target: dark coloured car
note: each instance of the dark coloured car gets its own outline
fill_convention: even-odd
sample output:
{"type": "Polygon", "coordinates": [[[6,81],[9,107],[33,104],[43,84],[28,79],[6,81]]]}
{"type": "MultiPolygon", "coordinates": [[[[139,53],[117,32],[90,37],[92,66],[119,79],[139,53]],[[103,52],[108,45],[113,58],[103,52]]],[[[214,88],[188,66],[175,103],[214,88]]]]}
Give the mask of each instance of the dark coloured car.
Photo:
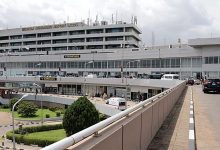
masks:
{"type": "Polygon", "coordinates": [[[210,91],[216,92],[220,92],[220,79],[208,79],[204,82],[203,87],[203,92],[206,93],[210,91]]]}
{"type": "Polygon", "coordinates": [[[188,79],[186,84],[194,85],[194,79],[192,78],[190,78],[188,79]]]}

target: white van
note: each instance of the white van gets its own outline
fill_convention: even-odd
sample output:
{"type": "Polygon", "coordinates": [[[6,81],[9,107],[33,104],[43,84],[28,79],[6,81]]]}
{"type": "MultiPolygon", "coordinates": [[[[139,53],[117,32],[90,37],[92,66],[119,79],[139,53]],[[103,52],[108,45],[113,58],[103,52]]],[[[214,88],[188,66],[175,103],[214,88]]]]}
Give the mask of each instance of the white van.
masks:
{"type": "Polygon", "coordinates": [[[161,78],[161,80],[179,80],[179,75],[177,74],[164,74],[161,78]]]}
{"type": "Polygon", "coordinates": [[[113,98],[109,98],[106,103],[107,104],[111,105],[120,110],[125,110],[127,107],[127,100],[126,102],[125,98],[115,97],[111,97],[113,98]]]}
{"type": "Polygon", "coordinates": [[[90,74],[86,76],[84,77],[86,78],[97,78],[97,75],[95,74],[90,74]]]}

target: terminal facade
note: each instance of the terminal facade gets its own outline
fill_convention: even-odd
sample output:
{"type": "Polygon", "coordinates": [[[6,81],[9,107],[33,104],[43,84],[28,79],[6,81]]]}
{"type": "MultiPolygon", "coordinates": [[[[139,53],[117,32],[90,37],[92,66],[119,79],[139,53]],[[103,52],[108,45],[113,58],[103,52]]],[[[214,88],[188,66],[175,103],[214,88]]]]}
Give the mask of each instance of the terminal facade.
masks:
{"type": "MultiPolygon", "coordinates": [[[[182,80],[190,77],[199,78],[203,77],[212,78],[220,78],[220,38],[189,39],[188,44],[182,44],[148,47],[144,47],[140,46],[141,40],[140,36],[141,32],[135,23],[116,22],[118,24],[109,24],[105,20],[89,25],[82,22],[58,24],[10,29],[0,30],[0,76],[10,77],[11,76],[53,76],[79,76],[83,77],[89,74],[95,74],[99,77],[103,77],[107,78],[114,77],[118,78],[131,76],[139,77],[143,77],[154,74],[178,74],[182,80]]],[[[67,85],[58,85],[64,87],[70,87],[67,85]]],[[[55,88],[59,88],[57,84],[55,88]]]]}

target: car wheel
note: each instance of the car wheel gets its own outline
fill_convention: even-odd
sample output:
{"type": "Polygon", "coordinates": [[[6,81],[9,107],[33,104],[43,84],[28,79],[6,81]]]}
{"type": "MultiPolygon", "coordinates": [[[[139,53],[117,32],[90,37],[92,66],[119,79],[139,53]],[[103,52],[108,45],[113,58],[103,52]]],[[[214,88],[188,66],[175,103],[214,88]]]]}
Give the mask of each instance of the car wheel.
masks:
{"type": "Polygon", "coordinates": [[[204,90],[203,91],[204,93],[208,93],[208,91],[204,90]]]}

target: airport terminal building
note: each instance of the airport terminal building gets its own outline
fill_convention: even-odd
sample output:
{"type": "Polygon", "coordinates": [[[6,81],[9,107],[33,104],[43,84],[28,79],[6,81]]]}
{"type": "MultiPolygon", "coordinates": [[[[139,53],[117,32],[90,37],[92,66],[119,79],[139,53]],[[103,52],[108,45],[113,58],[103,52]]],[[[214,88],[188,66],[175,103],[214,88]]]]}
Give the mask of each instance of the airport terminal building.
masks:
{"type": "Polygon", "coordinates": [[[141,40],[140,36],[141,32],[135,24],[128,24],[124,22],[119,22],[116,24],[109,24],[105,20],[100,23],[97,22],[92,25],[88,25],[82,22],[50,25],[30,27],[12,29],[0,30],[0,75],[11,76],[22,75],[26,76],[39,75],[48,75],[69,74],[73,73],[81,76],[85,73],[94,73],[98,76],[105,76],[105,77],[121,75],[121,71],[129,73],[140,74],[178,73],[182,79],[192,76],[200,77],[202,75],[213,77],[219,77],[220,65],[219,66],[220,46],[220,38],[196,39],[190,39],[188,44],[182,44],[163,46],[148,47],[142,48],[139,44],[141,40]]]}
{"type": "Polygon", "coordinates": [[[99,77],[103,77],[107,78],[114,77],[118,78],[130,76],[143,77],[148,74],[157,74],[166,73],[179,74],[180,78],[183,79],[193,76],[196,78],[204,77],[211,78],[220,78],[220,38],[206,38],[190,39],[187,44],[182,44],[148,47],[144,47],[140,46],[141,39],[140,36],[141,32],[135,23],[118,22],[115,24],[109,24],[105,21],[101,21],[89,25],[82,22],[58,24],[40,26],[26,27],[11,29],[0,30],[0,76],[4,77],[21,76],[29,77],[50,76],[77,76],[82,77],[91,73],[95,74],[99,77]]]}

